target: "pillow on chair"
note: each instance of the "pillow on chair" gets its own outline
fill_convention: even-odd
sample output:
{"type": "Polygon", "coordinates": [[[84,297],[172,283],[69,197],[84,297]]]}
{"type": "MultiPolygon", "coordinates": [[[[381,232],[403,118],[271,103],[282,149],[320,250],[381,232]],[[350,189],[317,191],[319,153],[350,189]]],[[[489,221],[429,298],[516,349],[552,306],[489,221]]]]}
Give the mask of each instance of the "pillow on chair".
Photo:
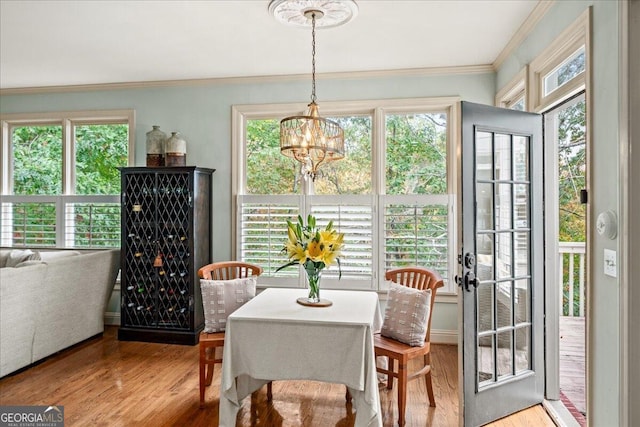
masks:
{"type": "Polygon", "coordinates": [[[411,346],[420,346],[424,345],[427,330],[427,326],[430,309],[431,289],[419,290],[400,285],[393,282],[389,282],[389,290],[384,319],[381,331],[381,335],[402,342],[411,346]]]}
{"type": "Polygon", "coordinates": [[[256,290],[256,277],[250,277],[227,280],[200,280],[205,320],[205,325],[204,332],[208,333],[221,332],[225,330],[227,317],[245,303],[255,296],[256,290]]]}

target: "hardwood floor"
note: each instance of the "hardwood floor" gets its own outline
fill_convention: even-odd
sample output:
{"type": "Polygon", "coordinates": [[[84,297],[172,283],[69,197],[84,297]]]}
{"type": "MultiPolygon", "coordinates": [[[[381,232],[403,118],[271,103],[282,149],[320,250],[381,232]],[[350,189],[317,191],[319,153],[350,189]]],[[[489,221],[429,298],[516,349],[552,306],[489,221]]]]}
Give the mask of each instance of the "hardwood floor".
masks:
{"type": "MultiPolygon", "coordinates": [[[[216,370],[213,384],[207,391],[205,409],[199,409],[198,384],[198,347],[134,342],[121,342],[116,339],[117,327],[106,327],[104,336],[92,339],[58,354],[31,368],[0,380],[0,405],[64,405],[65,426],[195,426],[218,426],[218,390],[220,382],[220,371],[216,370]]],[[[344,427],[353,425],[355,415],[344,399],[344,385],[304,381],[278,381],[273,383],[273,403],[266,402],[266,387],[244,400],[237,426],[329,426],[344,427]]],[[[434,391],[437,407],[429,408],[424,383],[418,380],[409,383],[407,409],[407,426],[458,426],[458,397],[457,346],[434,345],[432,349],[434,391]]],[[[530,426],[555,426],[544,410],[537,406],[493,423],[493,427],[530,426]]],[[[394,426],[397,418],[395,386],[389,393],[384,387],[380,389],[384,426],[394,426]]]]}

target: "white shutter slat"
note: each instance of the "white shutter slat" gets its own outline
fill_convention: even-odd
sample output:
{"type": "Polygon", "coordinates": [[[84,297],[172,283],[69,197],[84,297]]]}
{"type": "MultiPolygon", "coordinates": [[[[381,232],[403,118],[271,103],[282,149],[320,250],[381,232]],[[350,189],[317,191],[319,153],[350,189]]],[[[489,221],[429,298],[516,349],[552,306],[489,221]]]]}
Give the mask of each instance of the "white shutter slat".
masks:
{"type": "Polygon", "coordinates": [[[444,278],[448,277],[448,257],[449,247],[448,219],[449,209],[448,203],[431,203],[427,200],[411,200],[407,198],[406,203],[401,203],[401,196],[393,196],[393,203],[385,199],[384,208],[384,249],[385,269],[395,268],[412,265],[423,266],[437,270],[444,278]]]}

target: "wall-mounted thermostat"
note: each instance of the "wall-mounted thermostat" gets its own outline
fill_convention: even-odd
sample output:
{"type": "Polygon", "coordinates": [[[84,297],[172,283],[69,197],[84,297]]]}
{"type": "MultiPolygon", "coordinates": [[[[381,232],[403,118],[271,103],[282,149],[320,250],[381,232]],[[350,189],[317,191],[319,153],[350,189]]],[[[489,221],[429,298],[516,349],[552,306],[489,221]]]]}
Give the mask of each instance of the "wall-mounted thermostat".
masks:
{"type": "Polygon", "coordinates": [[[608,210],[599,214],[596,221],[596,230],[599,235],[606,237],[610,239],[615,239],[617,236],[617,216],[615,212],[611,210],[608,210]]]}

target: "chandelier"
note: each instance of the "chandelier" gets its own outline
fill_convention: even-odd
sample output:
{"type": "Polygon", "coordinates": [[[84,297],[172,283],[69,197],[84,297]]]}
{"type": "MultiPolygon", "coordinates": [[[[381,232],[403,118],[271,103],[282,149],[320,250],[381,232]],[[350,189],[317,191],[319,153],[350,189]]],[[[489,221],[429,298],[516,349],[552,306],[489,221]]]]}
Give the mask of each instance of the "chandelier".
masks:
{"type": "Polygon", "coordinates": [[[312,33],[312,84],[311,101],[305,114],[287,117],[280,121],[280,149],[282,154],[301,163],[301,169],[304,175],[314,180],[318,174],[319,165],[344,158],[344,132],[338,123],[320,116],[316,99],[315,62],[315,36],[316,24],[325,27],[331,27],[340,25],[353,19],[357,11],[357,7],[353,1],[328,1],[272,0],[269,7],[270,12],[278,19],[288,24],[303,26],[311,25],[312,33]]]}

